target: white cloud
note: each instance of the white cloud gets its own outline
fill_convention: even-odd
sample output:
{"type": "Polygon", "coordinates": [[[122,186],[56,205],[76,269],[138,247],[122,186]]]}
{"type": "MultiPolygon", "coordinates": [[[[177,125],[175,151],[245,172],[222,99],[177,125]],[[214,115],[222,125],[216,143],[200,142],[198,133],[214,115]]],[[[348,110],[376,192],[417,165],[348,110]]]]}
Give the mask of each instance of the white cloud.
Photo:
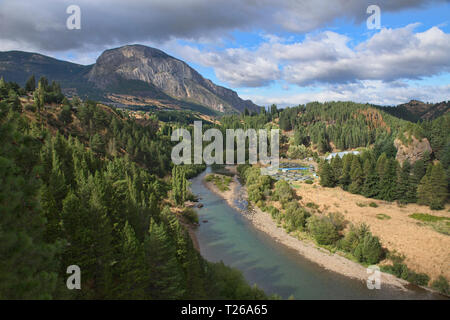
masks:
{"type": "Polygon", "coordinates": [[[313,92],[308,92],[289,94],[284,93],[281,95],[272,95],[269,97],[261,95],[241,94],[243,98],[250,99],[258,105],[270,105],[274,103],[282,107],[303,104],[313,101],[325,102],[330,101],[351,101],[363,103],[370,103],[380,105],[397,105],[415,99],[428,102],[437,102],[449,100],[450,92],[450,85],[432,86],[418,86],[408,85],[402,82],[386,83],[379,81],[369,80],[351,84],[337,85],[329,85],[319,88],[313,92]]]}
{"type": "MultiPolygon", "coordinates": [[[[73,0],[44,0],[36,1],[14,0],[2,0],[0,4],[0,41],[12,40],[32,46],[34,50],[43,51],[88,50],[93,46],[101,47],[149,41],[165,42],[175,38],[187,40],[216,39],[230,36],[234,30],[247,31],[261,30],[267,33],[274,33],[282,31],[301,33],[309,32],[321,27],[332,25],[338,19],[359,23],[367,18],[366,8],[374,2],[370,0],[257,0],[145,0],[79,0],[75,2],[81,9],[81,30],[73,31],[66,29],[66,9],[69,5],[74,4],[73,0]]],[[[390,12],[433,5],[447,0],[377,0],[377,4],[382,8],[383,12],[390,12]]]]}
{"type": "Polygon", "coordinates": [[[218,78],[233,86],[244,87],[264,86],[275,80],[282,79],[291,84],[296,84],[300,86],[308,86],[326,83],[331,84],[340,84],[349,83],[365,80],[373,80],[392,81],[400,79],[418,79],[450,71],[450,36],[437,27],[433,27],[423,32],[414,33],[415,25],[410,25],[403,28],[393,29],[383,29],[354,48],[347,46],[351,39],[344,35],[329,31],[324,32],[314,36],[306,36],[305,41],[294,43],[286,43],[281,40],[272,38],[255,49],[229,49],[213,52],[202,52],[197,49],[186,47],[180,47],[177,52],[184,58],[206,66],[213,67],[218,78]]]}

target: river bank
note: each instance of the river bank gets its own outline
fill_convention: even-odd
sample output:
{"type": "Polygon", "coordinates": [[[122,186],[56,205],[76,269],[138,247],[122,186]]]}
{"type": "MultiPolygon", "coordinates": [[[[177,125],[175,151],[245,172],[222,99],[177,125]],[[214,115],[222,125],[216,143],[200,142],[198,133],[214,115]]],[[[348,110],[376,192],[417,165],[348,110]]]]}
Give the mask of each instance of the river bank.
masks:
{"type": "MultiPolygon", "coordinates": [[[[330,271],[365,282],[369,276],[365,267],[336,253],[332,253],[324,249],[317,246],[312,242],[308,242],[300,240],[287,233],[282,227],[279,227],[269,214],[255,207],[245,213],[237,204],[240,196],[246,198],[246,191],[244,186],[240,186],[240,182],[237,179],[236,166],[228,166],[227,169],[234,174],[233,179],[229,186],[229,190],[222,192],[211,182],[203,181],[204,185],[210,190],[223,199],[232,207],[242,213],[251,223],[255,228],[265,233],[276,241],[294,250],[307,259],[330,271]]],[[[403,290],[407,290],[408,282],[397,278],[393,275],[381,272],[381,284],[391,286],[403,290]]]]}

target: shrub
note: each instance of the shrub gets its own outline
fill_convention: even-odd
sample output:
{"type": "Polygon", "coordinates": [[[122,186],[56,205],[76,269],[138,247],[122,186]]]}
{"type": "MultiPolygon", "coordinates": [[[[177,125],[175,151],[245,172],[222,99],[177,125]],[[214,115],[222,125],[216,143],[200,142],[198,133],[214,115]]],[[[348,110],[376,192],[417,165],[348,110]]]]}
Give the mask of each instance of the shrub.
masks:
{"type": "Polygon", "coordinates": [[[339,232],[343,230],[344,230],[345,226],[346,226],[347,222],[342,214],[338,212],[334,212],[336,213],[329,213],[328,216],[330,220],[336,228],[337,231],[339,232]]]}
{"type": "Polygon", "coordinates": [[[429,276],[423,273],[417,273],[409,269],[404,263],[395,262],[391,265],[382,266],[381,269],[382,271],[390,273],[396,276],[416,285],[426,286],[429,281],[429,276]]]}
{"type": "Polygon", "coordinates": [[[423,273],[417,273],[411,270],[408,270],[408,275],[406,279],[408,281],[411,283],[416,284],[414,285],[427,286],[428,284],[430,279],[429,276],[423,273]]]}
{"type": "Polygon", "coordinates": [[[441,275],[437,279],[432,282],[431,287],[436,290],[444,294],[449,295],[450,295],[450,286],[448,281],[445,277],[441,275]]]}
{"type": "Polygon", "coordinates": [[[306,219],[310,216],[308,212],[302,208],[301,208],[299,204],[295,202],[288,204],[286,210],[285,214],[285,218],[287,229],[289,232],[295,230],[304,230],[304,229],[306,225],[306,219]]]}
{"type": "Polygon", "coordinates": [[[374,202],[370,202],[369,205],[371,207],[376,208],[379,206],[374,202]]]}
{"type": "Polygon", "coordinates": [[[315,209],[317,210],[319,207],[320,206],[312,202],[308,202],[306,205],[308,208],[315,209]]]}
{"type": "Polygon", "coordinates": [[[360,207],[366,207],[367,205],[367,204],[359,202],[357,202],[356,205],[360,207]]]}
{"type": "Polygon", "coordinates": [[[32,104],[28,104],[25,106],[25,110],[27,111],[36,112],[36,107],[32,104]]]}
{"type": "Polygon", "coordinates": [[[378,214],[376,215],[377,219],[384,220],[388,220],[392,218],[388,215],[384,214],[378,214]]]}
{"type": "Polygon", "coordinates": [[[197,212],[193,209],[191,208],[187,208],[183,210],[183,215],[190,223],[194,224],[198,224],[199,220],[197,212]]]}
{"type": "Polygon", "coordinates": [[[337,230],[335,226],[329,218],[325,217],[311,216],[307,222],[307,227],[309,231],[314,237],[318,244],[325,245],[333,244],[339,239],[339,235],[337,230]]]}
{"type": "Polygon", "coordinates": [[[305,183],[308,184],[313,184],[313,181],[311,180],[306,180],[305,183]]]}
{"type": "Polygon", "coordinates": [[[450,220],[450,218],[437,216],[432,215],[428,214],[419,213],[415,213],[408,216],[411,217],[411,218],[425,222],[437,222],[443,220],[450,220]]]}
{"type": "Polygon", "coordinates": [[[283,180],[279,180],[279,181],[275,183],[275,189],[273,195],[273,200],[278,201],[280,201],[283,205],[290,201],[294,200],[294,193],[288,182],[287,182],[283,180]]]}
{"type": "Polygon", "coordinates": [[[361,262],[366,262],[370,264],[374,264],[378,263],[381,259],[383,251],[381,244],[378,237],[374,236],[368,230],[364,236],[357,246],[354,251],[354,256],[361,262]]]}
{"type": "Polygon", "coordinates": [[[279,211],[278,209],[272,206],[267,207],[268,211],[274,219],[278,217],[280,212],[279,211]]]}

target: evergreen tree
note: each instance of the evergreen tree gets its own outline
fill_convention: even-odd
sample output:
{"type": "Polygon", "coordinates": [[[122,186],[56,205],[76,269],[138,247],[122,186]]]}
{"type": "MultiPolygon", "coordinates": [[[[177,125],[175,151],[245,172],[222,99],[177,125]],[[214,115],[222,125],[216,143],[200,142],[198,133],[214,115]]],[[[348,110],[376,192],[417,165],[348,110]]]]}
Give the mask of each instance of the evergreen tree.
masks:
{"type": "Polygon", "coordinates": [[[433,165],[430,163],[427,168],[426,173],[421,179],[417,189],[417,202],[420,204],[426,205],[430,205],[432,200],[433,195],[432,195],[431,174],[433,165]]]}
{"type": "Polygon", "coordinates": [[[105,151],[105,145],[103,139],[100,135],[101,134],[95,133],[90,140],[90,146],[93,152],[94,152],[100,155],[104,155],[105,151]]]}
{"type": "Polygon", "coordinates": [[[182,297],[184,293],[182,289],[182,271],[177,262],[175,256],[176,250],[169,240],[163,226],[159,225],[152,219],[150,223],[149,231],[144,242],[145,263],[149,274],[149,280],[145,291],[147,296],[151,299],[178,299],[182,297]]]}
{"type": "MultiPolygon", "coordinates": [[[[379,191],[378,198],[383,200],[392,201],[396,199],[396,188],[397,188],[396,184],[397,170],[398,164],[395,159],[386,159],[386,162],[382,166],[384,170],[381,177],[379,181],[379,185],[378,189],[379,191]]],[[[381,158],[383,156],[383,155],[379,157],[381,158]]]]}
{"type": "Polygon", "coordinates": [[[333,175],[333,179],[334,185],[338,184],[341,176],[342,176],[343,165],[342,160],[339,156],[338,156],[331,158],[331,164],[333,175]]]}
{"type": "Polygon", "coordinates": [[[324,187],[334,187],[334,178],[333,171],[329,163],[326,160],[322,162],[320,170],[320,185],[324,187]]]}
{"type": "Polygon", "coordinates": [[[342,175],[340,178],[340,185],[344,188],[342,189],[347,190],[348,186],[351,182],[350,172],[351,170],[351,166],[353,158],[353,155],[351,154],[345,154],[343,158],[343,164],[342,175]]]}
{"type": "Polygon", "coordinates": [[[411,166],[409,162],[410,161],[405,160],[402,166],[403,167],[399,167],[397,175],[397,191],[396,198],[402,203],[406,203],[413,202],[414,199],[411,199],[411,180],[410,176],[411,166]]]}
{"type": "Polygon", "coordinates": [[[363,171],[358,157],[353,157],[353,158],[350,171],[351,184],[349,186],[349,192],[354,193],[359,193],[361,192],[361,188],[363,184],[364,180],[363,171]]]}
{"type": "MultiPolygon", "coordinates": [[[[424,178],[423,185],[420,189],[419,202],[425,204],[430,205],[430,208],[434,210],[439,210],[443,209],[448,196],[447,189],[447,184],[448,184],[445,172],[440,162],[439,161],[436,165],[432,165],[431,172],[427,172],[428,177],[424,178]]],[[[422,180],[421,183],[422,186],[422,180]]]]}
{"type": "MultiPolygon", "coordinates": [[[[0,222],[0,299],[51,299],[54,295],[57,287],[59,262],[56,258],[60,248],[59,244],[48,244],[44,239],[45,221],[41,216],[38,191],[40,186],[40,181],[36,178],[39,171],[38,162],[38,155],[35,151],[39,144],[36,140],[24,135],[16,129],[16,118],[10,118],[5,122],[0,122],[0,222]]],[[[0,114],[0,118],[4,115],[0,114]]]]}
{"type": "Polygon", "coordinates": [[[372,198],[377,197],[377,196],[379,192],[378,186],[379,188],[379,178],[375,170],[375,168],[372,164],[372,166],[365,167],[365,172],[368,172],[366,177],[365,178],[361,193],[366,197],[372,198]]]}
{"type": "Polygon", "coordinates": [[[34,74],[30,76],[30,78],[26,81],[25,88],[26,92],[33,92],[36,88],[36,83],[34,74]]]}

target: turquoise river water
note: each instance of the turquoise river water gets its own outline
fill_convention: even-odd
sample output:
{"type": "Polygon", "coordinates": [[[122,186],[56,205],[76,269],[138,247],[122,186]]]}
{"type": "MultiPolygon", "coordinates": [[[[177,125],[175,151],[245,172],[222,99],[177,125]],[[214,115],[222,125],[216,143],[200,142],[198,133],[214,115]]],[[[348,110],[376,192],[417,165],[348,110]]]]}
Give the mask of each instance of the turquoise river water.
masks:
{"type": "MultiPolygon", "coordinates": [[[[420,288],[413,286],[406,292],[381,284],[381,289],[369,290],[364,281],[354,279],[329,271],[318,265],[306,259],[294,250],[278,243],[266,234],[254,228],[242,213],[228,205],[227,202],[206,188],[203,182],[204,176],[212,169],[208,169],[191,181],[191,191],[200,197],[204,208],[198,209],[200,224],[196,231],[196,235],[201,253],[207,260],[215,262],[222,261],[227,265],[234,267],[240,270],[250,284],[256,284],[268,294],[278,293],[283,299],[293,295],[295,299],[442,299],[443,297],[420,288]]],[[[236,204],[242,209],[246,209],[245,200],[236,204]]]]}

